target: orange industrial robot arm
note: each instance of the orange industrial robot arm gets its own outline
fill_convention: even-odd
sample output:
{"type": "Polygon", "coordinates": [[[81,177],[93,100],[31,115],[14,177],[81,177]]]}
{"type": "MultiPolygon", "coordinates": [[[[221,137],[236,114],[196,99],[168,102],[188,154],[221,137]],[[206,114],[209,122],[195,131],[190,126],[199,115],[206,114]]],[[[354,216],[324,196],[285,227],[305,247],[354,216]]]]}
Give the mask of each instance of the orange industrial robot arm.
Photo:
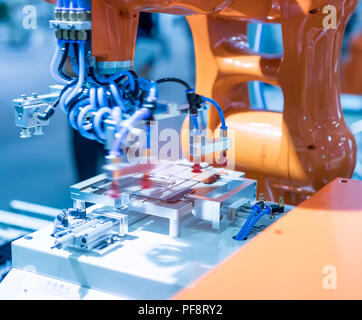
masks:
{"type": "MultiPolygon", "coordinates": [[[[200,94],[211,96],[220,102],[226,114],[229,129],[234,130],[236,137],[236,167],[246,172],[248,176],[258,179],[260,189],[272,200],[282,194],[288,203],[299,203],[324,185],[338,176],[351,177],[356,162],[356,143],[344,120],[340,103],[340,59],[341,45],[346,24],[358,1],[354,0],[253,0],[150,0],[92,0],[92,53],[99,62],[106,61],[118,62],[125,66],[132,66],[140,11],[161,12],[189,16],[188,20],[192,30],[195,46],[197,89],[200,94]],[[269,23],[280,23],[282,28],[284,52],[282,57],[264,55],[253,52],[247,47],[246,34],[248,20],[269,23]],[[257,80],[281,87],[284,97],[284,113],[250,111],[247,82],[257,80]],[[324,29],[324,7],[331,5],[337,9],[337,25],[331,29],[324,29]]],[[[214,112],[210,112],[209,125],[212,130],[219,124],[214,112]]]]}

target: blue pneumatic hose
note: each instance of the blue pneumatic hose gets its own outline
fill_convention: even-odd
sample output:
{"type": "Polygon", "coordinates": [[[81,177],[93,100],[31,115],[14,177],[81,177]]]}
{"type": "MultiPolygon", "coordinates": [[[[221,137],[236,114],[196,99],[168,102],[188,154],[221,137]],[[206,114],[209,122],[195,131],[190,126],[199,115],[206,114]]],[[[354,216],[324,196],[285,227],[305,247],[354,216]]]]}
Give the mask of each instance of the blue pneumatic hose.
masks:
{"type": "Polygon", "coordinates": [[[77,94],[82,87],[85,80],[86,67],[85,64],[85,47],[84,43],[79,43],[78,47],[79,49],[79,70],[78,81],[74,87],[74,88],[66,98],[65,101],[65,108],[67,111],[67,105],[77,94]]]}
{"type": "Polygon", "coordinates": [[[246,237],[242,238],[241,239],[241,235],[244,234],[247,229],[247,228],[254,216],[261,212],[261,207],[258,205],[254,205],[252,208],[252,212],[251,212],[243,226],[239,232],[234,238],[236,240],[242,240],[246,237]]]}
{"type": "Polygon", "coordinates": [[[240,231],[234,238],[236,240],[241,241],[245,240],[247,236],[255,225],[260,219],[262,217],[266,214],[270,215],[271,214],[271,210],[270,206],[266,206],[262,211],[259,205],[255,205],[252,207],[252,211],[240,231]]]}
{"type": "Polygon", "coordinates": [[[226,126],[224,114],[221,108],[218,103],[214,100],[210,98],[204,97],[203,98],[204,102],[208,102],[214,106],[217,110],[220,118],[221,124],[221,125],[220,129],[225,130],[227,130],[227,126],[226,126]]]}
{"type": "Polygon", "coordinates": [[[190,115],[190,117],[193,123],[193,126],[196,131],[200,131],[200,128],[198,120],[198,114],[194,115],[190,115]]]}

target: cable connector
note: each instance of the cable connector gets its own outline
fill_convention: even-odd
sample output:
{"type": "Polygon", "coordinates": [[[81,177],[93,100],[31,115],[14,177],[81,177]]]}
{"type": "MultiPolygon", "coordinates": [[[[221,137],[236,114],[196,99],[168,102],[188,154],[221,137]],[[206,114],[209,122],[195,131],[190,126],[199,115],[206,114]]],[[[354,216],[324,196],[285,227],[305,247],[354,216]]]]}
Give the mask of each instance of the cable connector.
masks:
{"type": "Polygon", "coordinates": [[[227,128],[225,129],[221,129],[220,127],[220,137],[223,138],[227,138],[228,136],[228,132],[227,128]]]}
{"type": "Polygon", "coordinates": [[[270,205],[273,214],[279,214],[284,213],[284,206],[282,206],[275,204],[271,204],[273,205],[270,205]]]}
{"type": "Polygon", "coordinates": [[[227,138],[228,136],[228,129],[226,128],[220,128],[220,138],[224,140],[223,146],[223,150],[225,153],[228,148],[227,138]]]}
{"type": "Polygon", "coordinates": [[[190,107],[190,114],[193,115],[197,115],[199,109],[200,109],[203,102],[203,100],[202,96],[198,95],[193,88],[188,90],[186,90],[186,96],[188,103],[190,107]]]}
{"type": "Polygon", "coordinates": [[[49,106],[44,112],[37,115],[37,117],[39,120],[46,121],[50,119],[54,114],[56,109],[54,106],[50,105],[49,106]]]}

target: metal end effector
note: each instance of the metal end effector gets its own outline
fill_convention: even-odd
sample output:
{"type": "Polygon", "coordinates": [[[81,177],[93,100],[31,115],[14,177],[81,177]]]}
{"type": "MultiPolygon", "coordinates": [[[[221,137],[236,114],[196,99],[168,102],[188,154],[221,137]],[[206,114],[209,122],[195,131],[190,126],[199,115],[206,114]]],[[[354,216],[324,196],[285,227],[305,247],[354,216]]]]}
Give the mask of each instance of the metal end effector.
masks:
{"type": "Polygon", "coordinates": [[[24,94],[19,98],[13,100],[13,104],[15,113],[15,125],[22,129],[20,135],[21,138],[30,138],[32,134],[37,135],[43,135],[43,127],[49,125],[49,118],[44,116],[44,115],[50,107],[57,99],[61,90],[62,86],[52,86],[51,89],[52,92],[48,94],[40,95],[33,93],[29,96],[24,94]],[[33,133],[31,129],[35,129],[33,133]]]}

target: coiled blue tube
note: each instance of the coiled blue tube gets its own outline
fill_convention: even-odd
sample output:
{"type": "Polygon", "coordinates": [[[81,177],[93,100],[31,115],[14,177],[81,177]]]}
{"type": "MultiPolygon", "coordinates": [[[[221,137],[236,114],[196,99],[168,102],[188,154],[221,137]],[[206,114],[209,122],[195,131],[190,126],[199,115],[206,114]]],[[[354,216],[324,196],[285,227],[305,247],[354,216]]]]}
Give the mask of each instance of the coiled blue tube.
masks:
{"type": "Polygon", "coordinates": [[[95,135],[95,134],[89,132],[88,130],[92,129],[92,123],[84,124],[84,120],[87,114],[92,111],[97,111],[93,109],[92,105],[88,105],[81,109],[78,115],[77,120],[77,124],[79,133],[84,137],[90,140],[97,140],[97,138],[95,135]]]}
{"type": "Polygon", "coordinates": [[[94,140],[104,141],[106,137],[104,129],[102,127],[102,121],[105,116],[111,114],[112,110],[109,108],[103,108],[96,110],[92,104],[89,98],[84,98],[76,103],[76,104],[69,113],[69,122],[74,129],[79,131],[82,136],[88,139],[94,140]],[[93,121],[86,124],[84,124],[84,119],[90,112],[94,112],[93,121]],[[94,128],[95,134],[88,132],[94,128]]]}
{"type": "Polygon", "coordinates": [[[124,104],[117,87],[114,82],[111,82],[109,86],[111,93],[115,101],[120,108],[121,106],[122,111],[126,110],[125,109],[124,104]]]}
{"type": "Polygon", "coordinates": [[[74,90],[75,86],[74,84],[73,86],[69,87],[63,94],[60,99],[60,100],[59,104],[61,109],[64,113],[68,113],[67,112],[65,105],[65,101],[66,99],[73,90],[74,90]]]}
{"type": "Polygon", "coordinates": [[[109,104],[107,99],[106,98],[106,89],[105,91],[104,87],[100,87],[97,89],[97,93],[98,105],[102,107],[109,107],[109,104]]]}
{"type": "Polygon", "coordinates": [[[114,81],[122,76],[126,76],[128,80],[130,87],[131,90],[135,90],[136,86],[135,78],[134,77],[132,73],[128,71],[122,71],[109,77],[102,77],[101,75],[97,75],[96,77],[98,81],[105,83],[109,83],[114,82],[114,81]]]}
{"type": "Polygon", "coordinates": [[[95,113],[93,120],[93,128],[96,134],[100,140],[106,140],[106,135],[105,130],[106,129],[102,128],[102,121],[106,116],[111,115],[112,111],[110,108],[105,107],[100,109],[95,113]]]}
{"type": "Polygon", "coordinates": [[[78,130],[77,118],[79,113],[80,108],[81,108],[87,105],[90,105],[90,99],[88,98],[84,98],[76,103],[69,113],[68,116],[70,125],[76,130],[78,130]]]}

